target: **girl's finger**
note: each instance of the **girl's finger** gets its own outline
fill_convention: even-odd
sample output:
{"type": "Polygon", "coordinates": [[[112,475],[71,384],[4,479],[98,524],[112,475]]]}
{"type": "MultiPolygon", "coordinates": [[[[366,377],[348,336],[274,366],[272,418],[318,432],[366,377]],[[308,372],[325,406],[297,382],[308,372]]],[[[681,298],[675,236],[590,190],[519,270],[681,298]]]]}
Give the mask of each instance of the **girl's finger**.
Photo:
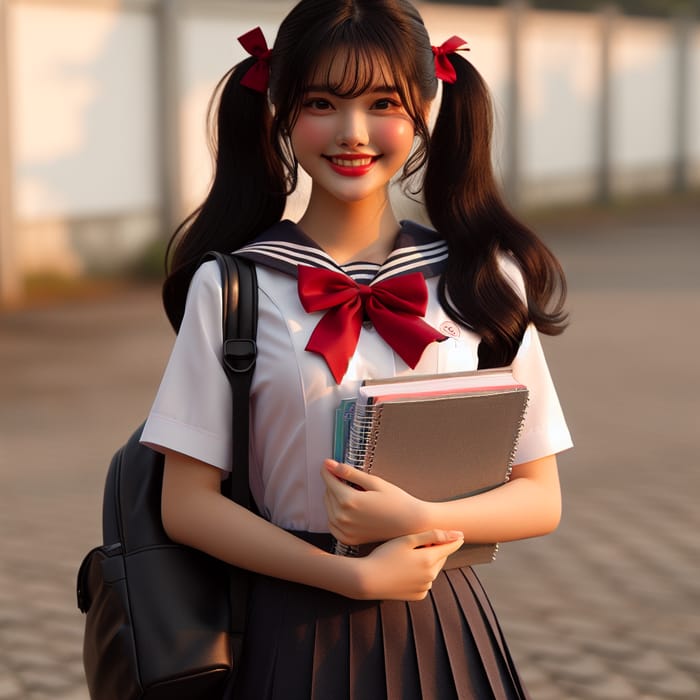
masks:
{"type": "Polygon", "coordinates": [[[455,545],[455,551],[463,543],[464,535],[461,531],[448,531],[437,529],[407,536],[407,538],[414,548],[447,545],[455,545]]]}
{"type": "Polygon", "coordinates": [[[366,473],[360,469],[355,468],[343,463],[340,463],[334,460],[327,459],[324,463],[324,471],[342,482],[348,482],[362,490],[371,490],[376,483],[376,477],[366,473]]]}

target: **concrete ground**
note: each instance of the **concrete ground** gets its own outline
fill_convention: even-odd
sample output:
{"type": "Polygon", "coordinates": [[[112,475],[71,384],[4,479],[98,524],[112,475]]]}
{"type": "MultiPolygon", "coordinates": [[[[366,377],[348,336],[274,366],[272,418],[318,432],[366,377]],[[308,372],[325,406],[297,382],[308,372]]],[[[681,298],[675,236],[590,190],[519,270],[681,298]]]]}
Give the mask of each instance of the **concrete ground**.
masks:
{"type": "MultiPolygon", "coordinates": [[[[566,512],[559,530],[548,538],[504,545],[495,564],[479,568],[534,700],[692,700],[700,697],[700,448],[700,366],[700,203],[687,201],[611,212],[543,218],[537,227],[565,265],[570,281],[571,326],[562,337],[545,341],[551,366],[577,447],[560,458],[566,512]]],[[[134,288],[101,298],[0,312],[0,700],[86,700],[81,661],[82,617],[74,605],[75,574],[83,554],[100,541],[101,491],[108,460],[148,410],[172,339],[155,288],[134,288]]]]}

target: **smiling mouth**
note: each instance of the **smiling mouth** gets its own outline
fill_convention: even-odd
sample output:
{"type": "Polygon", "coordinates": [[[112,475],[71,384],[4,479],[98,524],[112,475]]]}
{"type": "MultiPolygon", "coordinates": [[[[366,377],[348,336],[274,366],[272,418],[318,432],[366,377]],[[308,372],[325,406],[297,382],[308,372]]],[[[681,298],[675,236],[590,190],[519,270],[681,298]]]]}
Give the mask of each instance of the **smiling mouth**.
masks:
{"type": "Polygon", "coordinates": [[[323,156],[328,162],[332,170],[337,174],[344,177],[355,178],[359,178],[364,176],[371,172],[375,164],[381,156],[376,156],[364,154],[339,154],[341,155],[323,156]]]}
{"type": "Polygon", "coordinates": [[[349,154],[348,155],[336,156],[323,156],[334,165],[345,168],[362,167],[366,167],[370,165],[380,157],[378,156],[359,155],[349,154]]]}

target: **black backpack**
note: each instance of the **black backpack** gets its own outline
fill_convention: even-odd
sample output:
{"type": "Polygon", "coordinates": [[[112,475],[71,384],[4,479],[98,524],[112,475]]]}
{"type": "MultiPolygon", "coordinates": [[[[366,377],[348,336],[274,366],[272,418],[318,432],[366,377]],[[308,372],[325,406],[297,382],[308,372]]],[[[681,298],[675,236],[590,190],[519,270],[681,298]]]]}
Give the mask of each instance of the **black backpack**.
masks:
{"type": "MultiPolygon", "coordinates": [[[[163,529],[160,512],[164,456],[139,443],[142,425],[114,456],[108,470],[103,501],[103,545],[90,551],[82,562],[77,577],[78,608],[86,614],[83,660],[90,695],[93,700],[172,700],[221,697],[237,666],[244,630],[248,574],[196,550],[170,541],[163,529]]],[[[251,503],[248,481],[249,390],[256,358],[257,286],[254,265],[240,258],[211,252],[207,257],[216,259],[221,269],[223,293],[224,365],[232,386],[234,435],[233,474],[222,484],[223,493],[248,509],[251,503]]]]}

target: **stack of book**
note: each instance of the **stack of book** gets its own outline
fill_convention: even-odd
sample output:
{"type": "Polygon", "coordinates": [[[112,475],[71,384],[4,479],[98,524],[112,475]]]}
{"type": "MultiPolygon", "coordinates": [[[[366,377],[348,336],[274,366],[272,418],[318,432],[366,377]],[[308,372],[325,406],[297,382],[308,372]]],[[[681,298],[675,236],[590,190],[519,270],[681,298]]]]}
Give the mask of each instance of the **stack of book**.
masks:
{"type": "MultiPolygon", "coordinates": [[[[439,375],[421,375],[366,381],[360,389],[358,397],[343,401],[337,411],[334,441],[334,458],[387,480],[421,500],[443,501],[468,497],[502,485],[509,478],[528,399],[528,389],[515,380],[509,368],[439,375]]],[[[491,562],[494,558],[498,547],[497,543],[466,543],[447,559],[446,568],[491,562]]],[[[356,556],[368,553],[373,546],[352,547],[337,542],[336,553],[356,556]]]]}

